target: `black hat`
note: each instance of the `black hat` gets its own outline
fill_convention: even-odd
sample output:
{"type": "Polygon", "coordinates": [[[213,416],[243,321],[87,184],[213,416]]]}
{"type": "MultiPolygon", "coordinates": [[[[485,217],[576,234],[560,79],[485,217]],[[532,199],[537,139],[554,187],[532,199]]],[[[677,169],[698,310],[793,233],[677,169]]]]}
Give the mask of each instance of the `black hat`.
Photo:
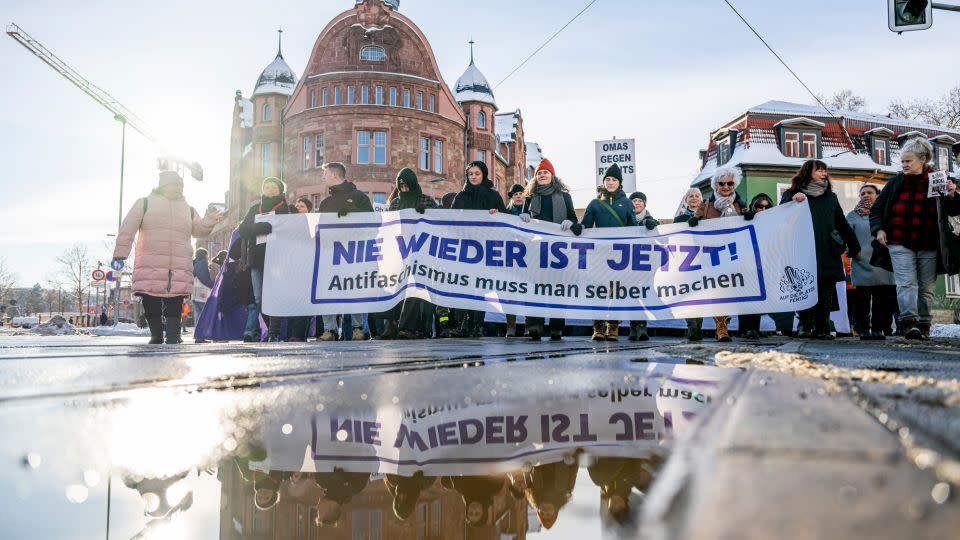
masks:
{"type": "Polygon", "coordinates": [[[524,192],[524,187],[519,184],[515,184],[509,189],[508,193],[508,197],[513,197],[514,194],[524,192]]]}
{"type": "Polygon", "coordinates": [[[637,191],[638,192],[634,192],[628,197],[632,200],[638,198],[642,200],[643,200],[645,204],[647,201],[647,197],[644,193],[637,191]]]}
{"type": "Polygon", "coordinates": [[[622,173],[620,167],[615,163],[606,169],[603,174],[603,178],[610,177],[616,178],[620,182],[621,188],[623,182],[622,173]]]}

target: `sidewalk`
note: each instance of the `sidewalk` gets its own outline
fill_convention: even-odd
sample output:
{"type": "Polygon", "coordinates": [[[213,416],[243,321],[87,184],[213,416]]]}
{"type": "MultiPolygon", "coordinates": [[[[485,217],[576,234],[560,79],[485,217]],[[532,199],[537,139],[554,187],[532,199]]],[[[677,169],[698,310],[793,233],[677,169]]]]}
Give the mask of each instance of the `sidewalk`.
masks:
{"type": "Polygon", "coordinates": [[[644,525],[649,538],[769,539],[774,538],[807,539],[842,538],[889,539],[956,538],[960,527],[960,507],[948,484],[939,480],[931,469],[921,470],[909,457],[896,436],[848,397],[847,392],[834,382],[797,377],[777,371],[748,367],[719,404],[691,436],[679,443],[645,502],[644,525]]]}

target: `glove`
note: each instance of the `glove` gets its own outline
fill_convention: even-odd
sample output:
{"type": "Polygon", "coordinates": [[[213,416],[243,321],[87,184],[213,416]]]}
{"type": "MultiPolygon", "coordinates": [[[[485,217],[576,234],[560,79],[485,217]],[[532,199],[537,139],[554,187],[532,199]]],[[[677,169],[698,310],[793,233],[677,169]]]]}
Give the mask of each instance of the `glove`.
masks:
{"type": "Polygon", "coordinates": [[[748,211],[743,213],[743,216],[746,221],[751,221],[755,218],[756,212],[748,211]]]}
{"type": "Polygon", "coordinates": [[[531,215],[528,213],[520,213],[518,217],[525,223],[529,223],[531,220],[531,215]]]}
{"type": "Polygon", "coordinates": [[[561,231],[566,231],[570,229],[570,228],[573,224],[573,222],[569,220],[563,220],[560,224],[561,231]]]}
{"type": "Polygon", "coordinates": [[[349,210],[345,207],[341,207],[337,212],[337,216],[339,217],[343,217],[349,214],[349,210]]]}
{"type": "Polygon", "coordinates": [[[570,231],[574,233],[575,234],[573,235],[580,236],[583,230],[583,225],[579,223],[575,223],[570,226],[570,231]]]}
{"type": "Polygon", "coordinates": [[[656,228],[659,224],[659,222],[653,218],[647,217],[648,218],[644,219],[643,224],[646,228],[648,230],[652,230],[656,228]]]}
{"type": "Polygon", "coordinates": [[[416,207],[415,206],[415,211],[420,214],[425,214],[425,210],[426,210],[425,206],[421,203],[418,203],[416,207]]]}
{"type": "Polygon", "coordinates": [[[695,216],[690,218],[687,222],[690,227],[696,227],[699,223],[699,219],[695,216]]]}
{"type": "Polygon", "coordinates": [[[257,222],[254,226],[256,236],[270,234],[272,231],[272,227],[271,223],[267,222],[257,222]]]}

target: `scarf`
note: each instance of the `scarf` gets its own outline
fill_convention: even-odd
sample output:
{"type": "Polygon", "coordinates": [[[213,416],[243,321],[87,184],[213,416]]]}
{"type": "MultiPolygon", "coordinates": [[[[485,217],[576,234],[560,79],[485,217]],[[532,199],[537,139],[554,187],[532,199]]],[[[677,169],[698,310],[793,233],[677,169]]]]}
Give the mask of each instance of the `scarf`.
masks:
{"type": "Polygon", "coordinates": [[[728,196],[720,196],[716,193],[715,196],[714,206],[720,213],[721,217],[725,217],[739,215],[734,204],[737,196],[735,192],[728,196]]]}
{"type": "Polygon", "coordinates": [[[287,204],[282,193],[281,195],[274,197],[270,197],[262,196],[259,208],[259,214],[265,214],[276,211],[281,206],[287,204]]]}
{"type": "Polygon", "coordinates": [[[406,192],[398,191],[400,202],[400,209],[416,208],[421,199],[422,192],[418,184],[415,187],[406,192]]]}
{"type": "Polygon", "coordinates": [[[868,203],[866,199],[861,198],[854,209],[854,212],[861,216],[869,216],[871,212],[872,202],[868,203]]]}
{"type": "Polygon", "coordinates": [[[554,182],[548,185],[536,185],[529,207],[530,213],[532,217],[537,218],[542,212],[543,199],[549,197],[551,201],[554,223],[560,223],[566,218],[567,210],[562,192],[558,188],[554,182]]]}
{"type": "Polygon", "coordinates": [[[642,213],[635,213],[636,217],[637,223],[641,223],[648,217],[650,217],[650,213],[649,213],[648,209],[645,208],[642,213]]]}
{"type": "Polygon", "coordinates": [[[801,192],[810,197],[819,197],[823,195],[826,191],[829,186],[829,181],[819,182],[812,180],[805,186],[807,187],[801,188],[801,192]]]}

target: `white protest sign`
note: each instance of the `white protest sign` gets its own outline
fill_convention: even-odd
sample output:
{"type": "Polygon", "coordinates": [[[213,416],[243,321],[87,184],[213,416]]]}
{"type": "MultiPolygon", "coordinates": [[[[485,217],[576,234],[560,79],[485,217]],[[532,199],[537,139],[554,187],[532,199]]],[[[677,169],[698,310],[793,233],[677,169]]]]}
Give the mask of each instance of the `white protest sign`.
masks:
{"type": "Polygon", "coordinates": [[[536,221],[525,223],[515,216],[477,211],[444,210],[356,213],[340,218],[333,214],[311,214],[260,216],[256,219],[273,223],[266,250],[263,312],[277,316],[384,312],[409,296],[447,307],[523,315],[614,320],[655,320],[802,310],[816,304],[816,261],[810,213],[806,202],[785,204],[757,215],[751,222],[739,217],[705,220],[695,228],[682,223],[661,226],[651,232],[641,227],[587,229],[578,237],[555,224],[536,221]]]}
{"type": "Polygon", "coordinates": [[[596,166],[595,173],[597,186],[602,185],[603,174],[608,167],[615,163],[620,167],[623,178],[623,190],[628,194],[637,189],[636,176],[636,147],[634,139],[615,139],[607,141],[596,141],[596,166]]]}
{"type": "Polygon", "coordinates": [[[928,178],[928,198],[944,196],[948,194],[947,183],[948,185],[948,177],[946,172],[942,171],[934,171],[929,173],[928,178]]]}

